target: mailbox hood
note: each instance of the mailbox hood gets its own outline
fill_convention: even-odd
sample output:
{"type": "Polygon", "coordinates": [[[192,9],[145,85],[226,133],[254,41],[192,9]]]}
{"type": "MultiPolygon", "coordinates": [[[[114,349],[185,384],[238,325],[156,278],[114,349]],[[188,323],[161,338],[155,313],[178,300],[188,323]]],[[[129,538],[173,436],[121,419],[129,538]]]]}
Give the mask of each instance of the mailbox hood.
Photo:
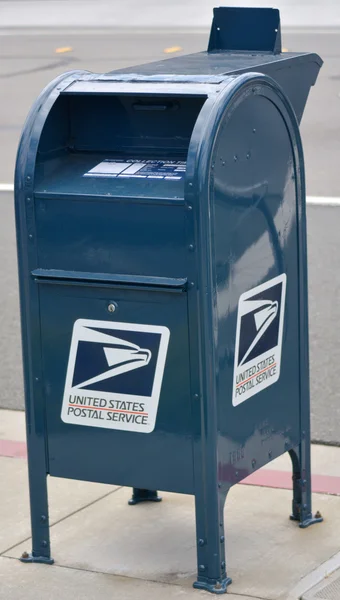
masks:
{"type": "Polygon", "coordinates": [[[110,77],[120,75],[126,82],[127,78],[141,81],[150,80],[150,76],[155,81],[169,81],[169,73],[175,82],[176,77],[181,80],[207,82],[222,77],[249,72],[258,72],[272,77],[282,87],[292,103],[299,123],[302,117],[310,89],[314,85],[323,62],[319,55],[312,53],[282,52],[280,17],[279,10],[266,8],[248,8],[220,7],[214,9],[214,14],[207,51],[127,68],[122,70],[110,72],[110,77]]]}

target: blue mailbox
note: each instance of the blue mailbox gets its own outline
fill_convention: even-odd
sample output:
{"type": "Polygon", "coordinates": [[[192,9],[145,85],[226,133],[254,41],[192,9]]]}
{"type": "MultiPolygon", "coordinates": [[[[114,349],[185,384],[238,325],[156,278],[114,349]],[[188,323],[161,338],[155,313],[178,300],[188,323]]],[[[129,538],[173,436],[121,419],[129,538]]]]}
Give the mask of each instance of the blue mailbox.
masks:
{"type": "Polygon", "coordinates": [[[316,54],[282,53],[278,10],[217,8],[214,15],[208,51],[101,75],[77,71],[58,77],[41,94],[27,118],[18,152],[15,187],[33,548],[22,560],[51,563],[46,475],[134,487],[131,503],[160,500],[156,489],[195,495],[196,507],[198,574],[194,586],[222,594],[231,580],[226,573],[223,510],[229,488],[288,450],[293,464],[293,517],[303,528],[322,519],[311,512],[307,283],[304,167],[299,125],[310,88],[315,83],[322,61],[316,54]]]}

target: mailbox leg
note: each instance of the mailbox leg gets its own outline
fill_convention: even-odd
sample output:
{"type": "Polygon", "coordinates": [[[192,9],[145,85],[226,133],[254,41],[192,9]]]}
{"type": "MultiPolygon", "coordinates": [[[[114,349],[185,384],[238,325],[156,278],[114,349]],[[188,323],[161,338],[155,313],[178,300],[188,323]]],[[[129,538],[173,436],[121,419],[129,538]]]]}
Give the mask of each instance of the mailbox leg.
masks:
{"type": "Polygon", "coordinates": [[[128,502],[129,505],[135,505],[142,502],[159,502],[163,499],[159,496],[157,491],[150,490],[137,488],[133,488],[133,492],[132,497],[128,502]]]}
{"type": "Polygon", "coordinates": [[[205,590],[217,594],[226,593],[227,587],[232,581],[227,575],[226,571],[225,552],[224,519],[224,506],[226,498],[226,493],[208,493],[205,498],[203,494],[195,496],[196,514],[197,551],[198,571],[197,581],[193,584],[194,588],[205,590]]]}
{"type": "Polygon", "coordinates": [[[298,521],[301,528],[305,528],[313,524],[323,521],[321,514],[318,511],[314,516],[312,512],[311,471],[310,448],[310,444],[304,441],[299,445],[298,449],[293,449],[289,451],[292,463],[293,471],[293,496],[291,520],[298,521]]]}
{"type": "Polygon", "coordinates": [[[28,438],[28,444],[30,448],[28,455],[29,486],[31,518],[32,538],[32,553],[24,552],[20,559],[23,562],[53,564],[55,560],[51,559],[48,503],[47,479],[45,460],[45,448],[43,440],[38,440],[34,445],[37,446],[41,444],[41,448],[36,448],[33,450],[33,444],[28,438]]]}

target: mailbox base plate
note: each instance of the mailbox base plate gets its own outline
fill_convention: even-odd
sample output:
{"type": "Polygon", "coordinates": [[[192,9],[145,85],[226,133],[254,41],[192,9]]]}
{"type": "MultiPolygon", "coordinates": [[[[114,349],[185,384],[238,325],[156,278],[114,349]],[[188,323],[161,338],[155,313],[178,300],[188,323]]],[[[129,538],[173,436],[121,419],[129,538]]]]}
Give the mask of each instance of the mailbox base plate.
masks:
{"type": "Polygon", "coordinates": [[[299,517],[292,515],[290,515],[290,520],[295,521],[300,521],[299,525],[300,528],[306,528],[314,524],[318,523],[323,522],[323,517],[310,516],[302,521],[301,522],[299,517]]]}
{"type": "Polygon", "coordinates": [[[227,577],[221,581],[217,581],[213,583],[209,583],[208,581],[195,581],[192,586],[196,589],[199,589],[211,592],[217,594],[222,594],[227,592],[227,588],[232,582],[232,578],[227,577]]]}
{"type": "Polygon", "coordinates": [[[24,563],[39,563],[51,565],[54,564],[54,560],[55,559],[42,556],[34,556],[30,553],[27,557],[20,557],[20,561],[24,563]]]}
{"type": "Polygon", "coordinates": [[[128,502],[129,505],[134,505],[138,504],[142,502],[159,502],[163,499],[159,496],[157,491],[149,490],[145,489],[133,488],[133,493],[132,497],[128,502]]]}

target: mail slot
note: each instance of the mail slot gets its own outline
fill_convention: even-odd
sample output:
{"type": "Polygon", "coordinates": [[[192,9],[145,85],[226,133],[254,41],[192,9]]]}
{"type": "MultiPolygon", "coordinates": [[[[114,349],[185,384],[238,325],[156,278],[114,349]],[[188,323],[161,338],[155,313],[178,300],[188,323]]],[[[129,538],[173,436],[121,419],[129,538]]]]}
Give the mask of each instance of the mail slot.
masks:
{"type": "Polygon", "coordinates": [[[303,528],[322,519],[313,517],[311,501],[306,240],[304,167],[299,125],[310,88],[314,84],[323,61],[315,54],[281,53],[280,23],[278,10],[217,8],[214,15],[208,51],[101,75],[75,71],[58,77],[40,95],[27,119],[18,151],[15,188],[33,550],[23,561],[51,563],[46,475],[133,487],[130,511],[142,501],[159,501],[158,490],[195,495],[198,573],[194,586],[220,594],[231,581],[225,565],[223,510],[229,488],[286,451],[293,463],[293,517],[303,528]],[[104,455],[120,460],[101,460],[104,455]]]}

